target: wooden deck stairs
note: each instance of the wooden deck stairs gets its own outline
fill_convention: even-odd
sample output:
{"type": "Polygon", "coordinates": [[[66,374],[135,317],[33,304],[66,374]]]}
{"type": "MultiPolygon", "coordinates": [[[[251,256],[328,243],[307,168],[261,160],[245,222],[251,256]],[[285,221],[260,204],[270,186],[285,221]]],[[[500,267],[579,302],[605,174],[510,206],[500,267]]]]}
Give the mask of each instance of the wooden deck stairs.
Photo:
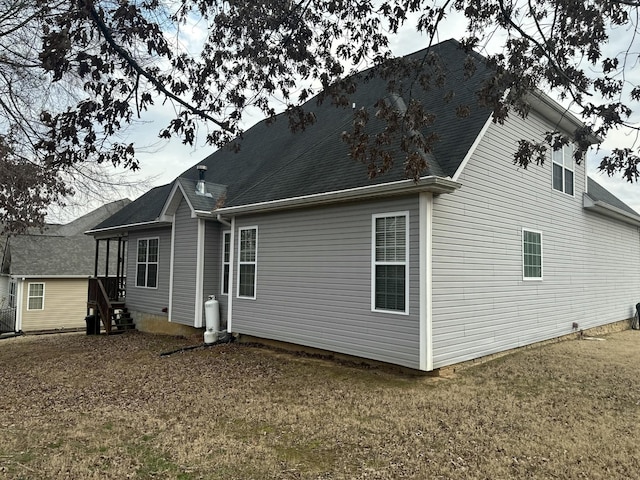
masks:
{"type": "Polygon", "coordinates": [[[108,335],[118,333],[122,333],[128,330],[135,329],[135,325],[130,313],[125,303],[125,299],[120,296],[120,290],[114,278],[105,277],[101,278],[90,278],[89,283],[87,307],[92,310],[94,315],[99,315],[101,326],[101,330],[108,335]]]}

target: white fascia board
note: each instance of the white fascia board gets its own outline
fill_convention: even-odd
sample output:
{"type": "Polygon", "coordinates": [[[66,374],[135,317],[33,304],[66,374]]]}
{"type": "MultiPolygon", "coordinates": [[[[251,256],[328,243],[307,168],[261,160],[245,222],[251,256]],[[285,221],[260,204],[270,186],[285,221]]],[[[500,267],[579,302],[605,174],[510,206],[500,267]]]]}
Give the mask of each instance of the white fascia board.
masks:
{"type": "Polygon", "coordinates": [[[583,196],[583,208],[588,211],[592,211],[617,220],[637,226],[640,226],[640,216],[634,215],[621,209],[602,201],[593,200],[586,192],[583,196]]]}
{"type": "Polygon", "coordinates": [[[253,213],[292,208],[321,205],[342,202],[352,200],[358,200],[412,193],[427,192],[438,194],[451,193],[460,188],[461,184],[448,178],[430,176],[420,178],[418,182],[411,180],[403,180],[381,184],[359,187],[348,189],[302,196],[238,206],[220,208],[214,211],[215,214],[224,214],[233,215],[245,213],[253,213]]]}
{"type": "Polygon", "coordinates": [[[160,213],[159,218],[168,218],[173,217],[176,211],[180,201],[180,199],[177,195],[179,189],[181,196],[186,202],[190,209],[192,218],[195,218],[195,210],[189,200],[182,186],[179,181],[175,180],[174,184],[160,213]]]}
{"type": "MultiPolygon", "coordinates": [[[[584,123],[580,120],[567,109],[562,106],[542,91],[537,90],[527,96],[526,99],[535,111],[553,123],[556,127],[569,133],[573,133],[576,129],[584,126],[584,123]]],[[[603,139],[591,134],[588,138],[591,144],[601,143],[603,139]]]]}
{"type": "Polygon", "coordinates": [[[458,179],[483,138],[488,130],[490,126],[493,121],[493,115],[489,115],[483,127],[471,146],[469,150],[460,164],[452,178],[453,181],[458,181],[458,179]]]}
{"type": "Polygon", "coordinates": [[[10,278],[17,279],[23,279],[21,280],[30,279],[88,279],[93,277],[93,275],[43,275],[21,274],[14,274],[16,273],[10,275],[10,278]]]}
{"type": "Polygon", "coordinates": [[[116,226],[92,230],[85,232],[88,235],[92,235],[98,239],[111,238],[115,236],[125,236],[127,231],[132,230],[137,230],[156,227],[162,227],[171,225],[170,221],[153,220],[153,221],[142,222],[116,226]]]}

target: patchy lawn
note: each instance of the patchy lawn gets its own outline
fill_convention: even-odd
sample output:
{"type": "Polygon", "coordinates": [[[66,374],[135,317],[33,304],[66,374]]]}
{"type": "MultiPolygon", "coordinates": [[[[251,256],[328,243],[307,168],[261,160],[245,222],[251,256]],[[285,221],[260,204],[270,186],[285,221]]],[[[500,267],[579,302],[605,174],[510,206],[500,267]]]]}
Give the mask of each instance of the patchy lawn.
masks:
{"type": "Polygon", "coordinates": [[[446,379],[412,376],[384,369],[350,365],[241,345],[228,345],[159,357],[160,353],[187,345],[190,340],[133,333],[116,336],[53,335],[0,340],[0,478],[333,479],[415,479],[586,478],[593,479],[640,478],[640,332],[627,331],[607,336],[605,341],[574,340],[525,350],[464,371],[446,379]]]}

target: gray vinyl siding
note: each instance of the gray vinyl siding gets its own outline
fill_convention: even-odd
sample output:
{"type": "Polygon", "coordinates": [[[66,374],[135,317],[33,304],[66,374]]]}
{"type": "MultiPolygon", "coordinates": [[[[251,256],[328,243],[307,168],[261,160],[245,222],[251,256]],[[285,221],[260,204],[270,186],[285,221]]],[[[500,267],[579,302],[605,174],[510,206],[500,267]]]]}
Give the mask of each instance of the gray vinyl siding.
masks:
{"type": "Polygon", "coordinates": [[[166,228],[133,231],[128,234],[127,257],[127,280],[126,305],[131,310],[159,315],[167,315],[162,312],[162,308],[168,308],[169,300],[170,251],[171,243],[171,227],[166,228]],[[141,238],[154,238],[159,237],[158,270],[158,288],[146,288],[136,287],[137,240],[141,238]]]}
{"type": "Polygon", "coordinates": [[[397,364],[415,368],[419,367],[419,337],[418,196],[288,211],[253,217],[238,217],[236,228],[258,226],[257,257],[256,300],[237,297],[237,237],[236,233],[233,292],[233,331],[397,364]],[[371,312],[371,256],[372,214],[390,213],[409,210],[410,231],[409,284],[409,315],[371,312]]]}
{"type": "Polygon", "coordinates": [[[520,138],[540,140],[544,132],[553,128],[532,113],[526,122],[514,117],[503,127],[492,124],[459,179],[463,185],[462,190],[435,198],[433,225],[433,344],[434,368],[447,365],[571,333],[573,321],[584,329],[629,318],[634,304],[640,300],[640,243],[637,228],[584,210],[581,205],[584,186],[584,164],[575,167],[575,193],[573,197],[552,189],[552,164],[550,156],[544,166],[532,166],[526,171],[512,165],[512,154],[520,138]],[[542,231],[543,279],[523,281],[522,270],[522,228],[542,231]]]}
{"type": "Polygon", "coordinates": [[[222,237],[222,230],[228,228],[218,222],[208,221],[205,224],[204,265],[203,300],[203,305],[208,299],[208,295],[214,295],[219,302],[220,308],[221,324],[226,326],[227,302],[227,295],[221,295],[222,237]]]}
{"type": "Polygon", "coordinates": [[[198,220],[191,217],[191,211],[186,201],[182,199],[175,214],[174,223],[175,232],[174,243],[173,298],[172,303],[171,322],[194,326],[195,315],[197,257],[197,246],[198,220]]]}

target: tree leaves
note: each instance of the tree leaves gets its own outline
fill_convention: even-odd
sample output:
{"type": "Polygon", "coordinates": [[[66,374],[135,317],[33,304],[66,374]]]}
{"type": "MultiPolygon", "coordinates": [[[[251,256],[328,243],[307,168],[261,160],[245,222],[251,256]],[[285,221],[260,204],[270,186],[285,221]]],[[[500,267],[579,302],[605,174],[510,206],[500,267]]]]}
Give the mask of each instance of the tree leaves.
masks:
{"type": "MultiPolygon", "coordinates": [[[[479,106],[491,109],[496,123],[503,123],[511,112],[525,117],[529,112],[528,94],[548,87],[579,109],[591,133],[561,132],[564,137],[579,144],[578,152],[584,153],[590,133],[603,137],[619,127],[639,128],[629,120],[640,94],[629,73],[634,63],[633,42],[638,5],[634,2],[607,0],[539,0],[532,2],[509,0],[427,2],[423,0],[291,0],[233,0],[81,0],[74,2],[27,0],[0,0],[0,42],[4,52],[0,57],[0,98],[10,98],[0,104],[0,134],[4,136],[7,171],[24,159],[56,176],[86,161],[138,168],[133,145],[119,143],[118,134],[156,102],[169,102],[176,114],[158,134],[163,138],[179,136],[185,144],[193,144],[200,130],[209,144],[219,147],[242,135],[244,119],[249,111],[274,120],[278,110],[284,111],[293,132],[306,128],[316,120],[300,104],[319,92],[318,101],[349,107],[349,93],[376,76],[387,81],[388,98],[380,98],[372,112],[354,111],[353,129],[343,135],[355,160],[363,163],[370,178],[385,173],[395,162],[402,161],[408,177],[418,179],[428,168],[428,158],[440,133],[429,128],[434,121],[428,105],[414,104],[420,90],[441,89],[456,117],[466,118],[479,106]],[[460,66],[466,82],[475,76],[479,57],[471,52],[497,33],[505,36],[504,50],[486,58],[494,74],[475,91],[477,104],[461,103],[443,88],[451,77],[431,48],[417,63],[391,59],[389,36],[411,21],[424,36],[427,48],[442,34],[443,20],[453,13],[463,14],[468,25],[460,46],[470,54],[460,66]],[[618,26],[628,29],[630,41],[619,53],[607,51],[612,28],[618,26]],[[358,86],[347,76],[367,66],[373,67],[358,86]],[[187,30],[204,29],[207,35],[193,45],[187,30]],[[393,136],[399,139],[400,153],[388,151],[393,136]],[[373,135],[364,129],[374,121],[377,131],[373,135]],[[406,105],[398,105],[392,95],[401,95],[406,105]]],[[[636,180],[637,151],[620,149],[604,160],[600,168],[610,174],[621,172],[627,180],[636,180]]],[[[520,143],[513,162],[523,166],[544,161],[543,140],[520,143]]],[[[70,190],[61,187],[50,191],[62,194],[70,190]]],[[[2,213],[9,206],[0,202],[2,213]]],[[[3,178],[1,189],[9,189],[3,178]]]]}

